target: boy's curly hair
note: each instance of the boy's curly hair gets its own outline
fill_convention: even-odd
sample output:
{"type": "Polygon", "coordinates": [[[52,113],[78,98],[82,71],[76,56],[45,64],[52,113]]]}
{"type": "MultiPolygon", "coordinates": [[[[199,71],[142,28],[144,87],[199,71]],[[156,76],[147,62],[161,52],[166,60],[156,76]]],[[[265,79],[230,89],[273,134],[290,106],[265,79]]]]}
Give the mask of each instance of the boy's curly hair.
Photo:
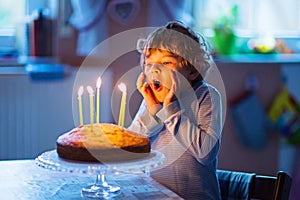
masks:
{"type": "Polygon", "coordinates": [[[150,33],[146,39],[139,39],[137,45],[137,49],[141,54],[141,65],[143,65],[145,57],[150,55],[153,50],[165,50],[173,54],[182,58],[182,62],[181,63],[183,67],[189,67],[193,70],[197,70],[203,78],[206,74],[212,63],[211,49],[209,44],[203,36],[194,32],[193,30],[185,25],[179,21],[171,21],[164,26],[157,29],[154,32],[150,33]]]}

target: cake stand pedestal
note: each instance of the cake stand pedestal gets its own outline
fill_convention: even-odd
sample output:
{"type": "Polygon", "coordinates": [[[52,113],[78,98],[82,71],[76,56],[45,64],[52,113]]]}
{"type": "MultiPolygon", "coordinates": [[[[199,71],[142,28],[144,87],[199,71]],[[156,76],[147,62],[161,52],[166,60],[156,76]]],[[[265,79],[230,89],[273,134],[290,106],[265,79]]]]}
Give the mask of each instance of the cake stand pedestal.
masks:
{"type": "Polygon", "coordinates": [[[35,159],[37,165],[50,170],[66,172],[83,174],[96,175],[96,180],[94,184],[89,186],[83,187],[81,193],[83,197],[90,198],[102,198],[107,199],[119,195],[121,192],[121,187],[117,185],[112,185],[106,181],[106,175],[113,173],[117,174],[120,173],[147,173],[160,165],[164,162],[165,156],[161,153],[155,150],[151,150],[148,156],[138,159],[125,162],[119,162],[107,163],[103,164],[94,162],[83,162],[63,159],[58,156],[56,150],[52,150],[43,153],[35,159]]]}
{"type": "Polygon", "coordinates": [[[82,189],[81,194],[82,192],[82,196],[90,198],[110,198],[119,195],[121,191],[120,188],[120,186],[116,185],[109,184],[106,180],[106,177],[104,173],[100,173],[96,175],[96,180],[94,184],[83,188],[82,189]]]}

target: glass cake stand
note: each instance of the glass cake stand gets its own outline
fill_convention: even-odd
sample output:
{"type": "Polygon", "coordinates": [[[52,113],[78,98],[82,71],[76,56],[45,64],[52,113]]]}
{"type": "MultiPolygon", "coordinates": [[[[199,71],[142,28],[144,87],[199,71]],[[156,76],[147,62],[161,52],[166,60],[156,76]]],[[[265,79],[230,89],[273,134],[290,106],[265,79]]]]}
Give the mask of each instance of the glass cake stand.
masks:
{"type": "Polygon", "coordinates": [[[157,167],[163,163],[166,157],[161,153],[155,150],[151,150],[148,156],[139,159],[123,162],[106,163],[104,164],[93,162],[83,162],[63,159],[58,156],[56,150],[44,152],[35,159],[36,164],[46,169],[57,171],[95,175],[96,175],[96,180],[94,184],[83,188],[81,192],[84,197],[91,198],[108,198],[116,196],[120,194],[121,190],[120,186],[116,185],[109,184],[106,180],[106,175],[110,173],[133,173],[148,172],[152,169],[157,167]]]}

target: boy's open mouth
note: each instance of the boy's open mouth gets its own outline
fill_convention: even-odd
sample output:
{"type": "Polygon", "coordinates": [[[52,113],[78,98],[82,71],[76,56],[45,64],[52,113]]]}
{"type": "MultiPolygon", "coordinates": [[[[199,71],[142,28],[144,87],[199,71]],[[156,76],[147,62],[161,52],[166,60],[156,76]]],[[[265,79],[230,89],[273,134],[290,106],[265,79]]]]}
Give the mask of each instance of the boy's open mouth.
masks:
{"type": "Polygon", "coordinates": [[[160,91],[162,87],[162,86],[159,80],[153,80],[153,84],[152,82],[153,86],[153,89],[156,91],[160,91]]]}

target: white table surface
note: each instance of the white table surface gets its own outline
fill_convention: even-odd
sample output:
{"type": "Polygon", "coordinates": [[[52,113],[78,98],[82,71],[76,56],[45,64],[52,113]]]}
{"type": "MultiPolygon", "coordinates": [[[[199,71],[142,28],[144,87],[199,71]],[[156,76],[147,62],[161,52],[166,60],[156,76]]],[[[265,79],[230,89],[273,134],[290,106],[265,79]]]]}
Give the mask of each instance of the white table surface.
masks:
{"type": "MultiPolygon", "coordinates": [[[[84,198],[81,195],[81,188],[94,183],[96,178],[96,177],[83,174],[54,171],[37,166],[34,160],[14,160],[10,161],[0,161],[0,200],[12,200],[16,199],[21,200],[41,200],[46,199],[53,200],[79,200],[84,198]]],[[[181,199],[181,198],[155,181],[150,177],[143,174],[110,174],[107,178],[108,182],[118,184],[121,188],[121,194],[113,199],[125,199],[129,200],[142,199],[154,199],[152,200],[160,199],[181,199]]]]}

